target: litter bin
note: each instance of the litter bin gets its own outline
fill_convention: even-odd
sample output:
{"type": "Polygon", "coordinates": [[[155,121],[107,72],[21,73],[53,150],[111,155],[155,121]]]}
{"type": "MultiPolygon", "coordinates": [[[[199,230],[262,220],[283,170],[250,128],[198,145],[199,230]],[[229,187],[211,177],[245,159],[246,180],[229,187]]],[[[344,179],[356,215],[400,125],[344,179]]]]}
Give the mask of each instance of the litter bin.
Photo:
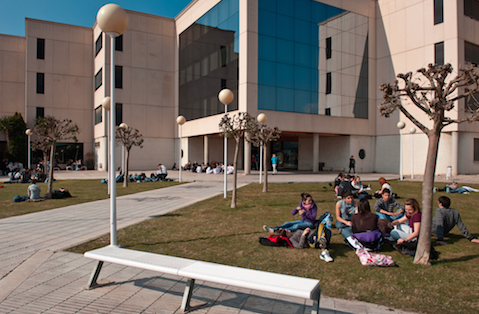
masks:
{"type": "Polygon", "coordinates": [[[452,175],[452,167],[450,166],[447,167],[446,176],[446,180],[447,180],[451,179],[452,175]]]}

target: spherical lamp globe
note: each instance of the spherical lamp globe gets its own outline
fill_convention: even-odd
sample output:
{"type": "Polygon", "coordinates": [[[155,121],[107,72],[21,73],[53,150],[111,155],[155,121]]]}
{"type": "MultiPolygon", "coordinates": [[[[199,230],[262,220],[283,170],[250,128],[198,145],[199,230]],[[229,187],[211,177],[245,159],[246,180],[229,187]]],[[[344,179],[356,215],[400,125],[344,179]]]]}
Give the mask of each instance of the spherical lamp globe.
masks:
{"type": "Polygon", "coordinates": [[[267,119],[267,117],[264,113],[260,113],[257,117],[257,121],[263,124],[266,123],[267,119]]]}
{"type": "Polygon", "coordinates": [[[105,97],[102,102],[101,104],[104,109],[109,110],[110,110],[110,104],[111,98],[109,97],[105,97]]]}
{"type": "Polygon", "coordinates": [[[177,124],[182,125],[186,122],[186,120],[184,116],[180,115],[181,116],[178,116],[176,120],[177,124]]]}
{"type": "Polygon", "coordinates": [[[234,94],[233,93],[230,89],[224,88],[226,89],[221,90],[219,94],[218,93],[218,98],[220,101],[222,103],[226,105],[232,102],[234,98],[234,94]]]}
{"type": "Polygon", "coordinates": [[[412,127],[409,129],[409,133],[413,134],[416,133],[416,128],[414,127],[412,127]]]}
{"type": "Polygon", "coordinates": [[[120,124],[119,127],[126,130],[127,128],[128,130],[128,125],[127,124],[123,122],[123,123],[120,124]]]}
{"type": "Polygon", "coordinates": [[[29,136],[33,134],[33,131],[31,129],[27,129],[25,132],[26,135],[29,136]]]}
{"type": "Polygon", "coordinates": [[[101,7],[97,14],[97,21],[100,28],[102,32],[109,33],[115,33],[119,35],[123,34],[127,30],[129,20],[126,11],[117,4],[110,3],[105,5],[101,7]]]}
{"type": "Polygon", "coordinates": [[[400,129],[404,129],[406,125],[404,121],[399,121],[397,124],[397,128],[400,129]]]}

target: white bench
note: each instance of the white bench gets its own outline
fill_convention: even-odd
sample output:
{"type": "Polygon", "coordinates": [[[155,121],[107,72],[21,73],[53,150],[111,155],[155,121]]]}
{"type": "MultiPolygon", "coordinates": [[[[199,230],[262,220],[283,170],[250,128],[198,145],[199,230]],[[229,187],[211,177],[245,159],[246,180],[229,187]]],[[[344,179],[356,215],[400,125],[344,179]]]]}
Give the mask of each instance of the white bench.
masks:
{"type": "Polygon", "coordinates": [[[88,285],[89,289],[98,286],[97,281],[103,262],[107,262],[170,274],[188,279],[185,289],[181,306],[182,311],[188,311],[190,302],[194,287],[195,280],[200,280],[256,290],[264,291],[307,299],[314,300],[311,313],[315,314],[319,313],[320,295],[320,280],[287,275],[213,263],[132,250],[119,248],[114,246],[108,246],[84,253],[85,257],[99,261],[92,273],[88,285]]]}

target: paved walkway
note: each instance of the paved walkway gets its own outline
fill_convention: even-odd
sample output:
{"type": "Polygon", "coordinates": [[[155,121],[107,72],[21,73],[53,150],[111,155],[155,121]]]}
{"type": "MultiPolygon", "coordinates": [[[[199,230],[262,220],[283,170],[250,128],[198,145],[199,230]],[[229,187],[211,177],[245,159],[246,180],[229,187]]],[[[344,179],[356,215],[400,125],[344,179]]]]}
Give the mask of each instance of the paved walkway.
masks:
{"type": "MultiPolygon", "coordinates": [[[[61,250],[109,232],[109,200],[103,200],[0,220],[0,279],[0,313],[178,313],[185,284],[185,279],[149,271],[106,263],[100,277],[114,283],[91,290],[83,290],[95,263],[79,254],[66,252],[61,250]]],[[[198,282],[191,305],[197,307],[190,313],[288,313],[309,313],[312,302],[301,299],[216,284],[198,282]]],[[[209,181],[193,183],[119,197],[117,201],[119,229],[154,216],[161,215],[222,193],[223,183],[209,181]]],[[[323,297],[320,305],[323,313],[406,313],[373,304],[323,297]]]]}

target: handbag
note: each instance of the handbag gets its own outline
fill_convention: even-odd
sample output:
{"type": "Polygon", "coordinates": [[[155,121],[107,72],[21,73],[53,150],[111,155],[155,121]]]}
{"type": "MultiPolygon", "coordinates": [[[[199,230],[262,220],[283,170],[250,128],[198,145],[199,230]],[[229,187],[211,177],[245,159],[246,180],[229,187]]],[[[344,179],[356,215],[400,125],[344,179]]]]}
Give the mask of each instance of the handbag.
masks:
{"type": "Polygon", "coordinates": [[[357,249],[356,252],[357,256],[358,256],[360,261],[363,266],[382,266],[380,267],[396,266],[396,265],[391,256],[381,254],[373,253],[370,252],[364,249],[357,249]]]}

